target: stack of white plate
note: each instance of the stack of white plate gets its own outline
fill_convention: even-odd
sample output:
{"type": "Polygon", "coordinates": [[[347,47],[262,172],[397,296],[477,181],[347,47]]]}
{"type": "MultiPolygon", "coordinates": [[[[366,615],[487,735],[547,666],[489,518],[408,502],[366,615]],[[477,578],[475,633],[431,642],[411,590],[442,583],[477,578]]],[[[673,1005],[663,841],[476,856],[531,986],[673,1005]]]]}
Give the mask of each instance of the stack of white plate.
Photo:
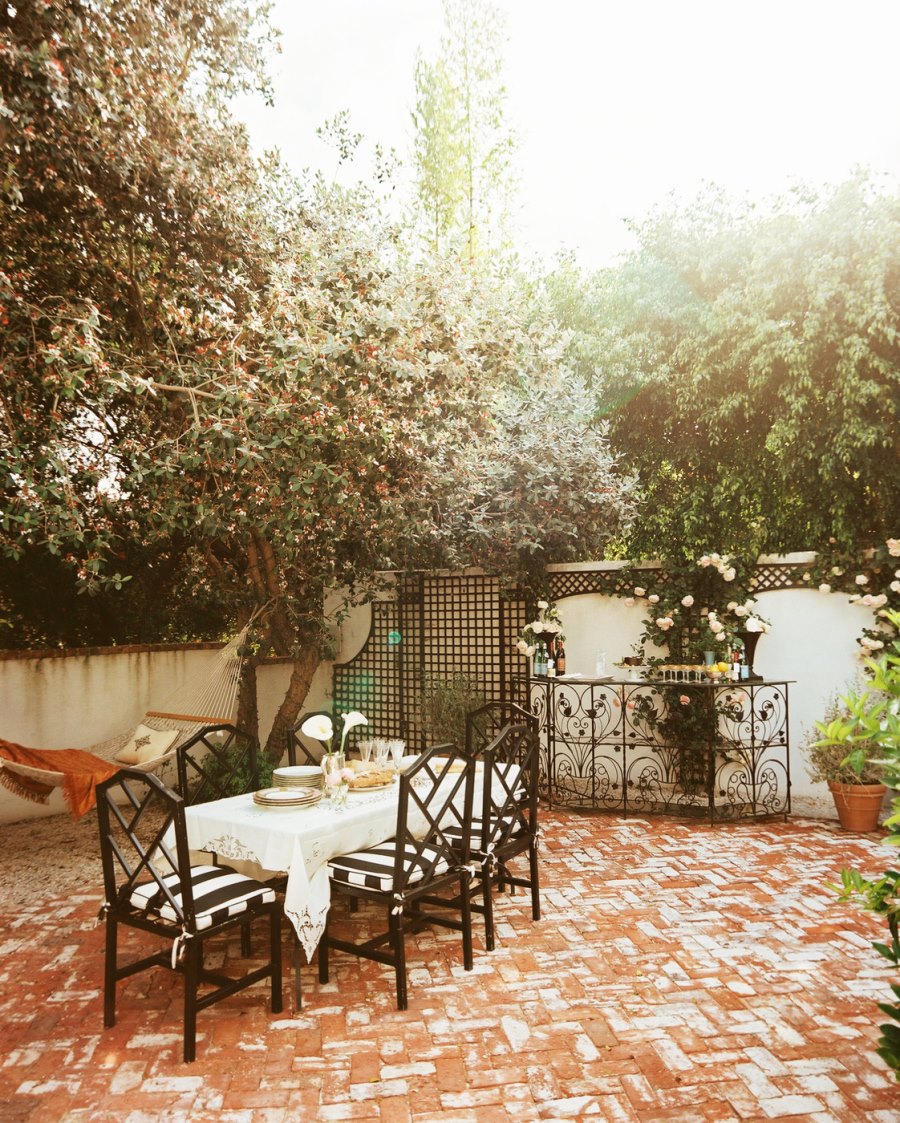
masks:
{"type": "Polygon", "coordinates": [[[292,791],[279,787],[274,787],[255,792],[253,796],[254,803],[261,807],[293,809],[299,809],[314,805],[322,799],[322,792],[311,788],[303,790],[292,791]]]}
{"type": "Polygon", "coordinates": [[[292,791],[302,791],[313,789],[321,791],[323,787],[323,774],[319,766],[311,765],[301,765],[276,768],[273,773],[273,782],[276,787],[292,791]]]}

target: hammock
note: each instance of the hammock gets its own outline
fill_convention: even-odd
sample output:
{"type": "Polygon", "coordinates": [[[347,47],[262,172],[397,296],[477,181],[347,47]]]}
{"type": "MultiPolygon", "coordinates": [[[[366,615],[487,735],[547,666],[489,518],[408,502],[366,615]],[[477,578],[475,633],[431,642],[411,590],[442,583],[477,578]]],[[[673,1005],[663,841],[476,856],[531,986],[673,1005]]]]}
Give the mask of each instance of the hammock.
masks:
{"type": "Polygon", "coordinates": [[[0,783],[15,795],[33,802],[47,804],[53,789],[60,787],[73,818],[79,818],[94,806],[96,784],[113,775],[124,765],[153,773],[173,758],[178,747],[202,728],[209,725],[234,724],[242,664],[241,650],[249,630],[249,624],[217,653],[212,668],[201,681],[182,685],[168,701],[165,709],[148,710],[136,727],[84,750],[78,749],[43,750],[30,748],[0,739],[0,783]]]}

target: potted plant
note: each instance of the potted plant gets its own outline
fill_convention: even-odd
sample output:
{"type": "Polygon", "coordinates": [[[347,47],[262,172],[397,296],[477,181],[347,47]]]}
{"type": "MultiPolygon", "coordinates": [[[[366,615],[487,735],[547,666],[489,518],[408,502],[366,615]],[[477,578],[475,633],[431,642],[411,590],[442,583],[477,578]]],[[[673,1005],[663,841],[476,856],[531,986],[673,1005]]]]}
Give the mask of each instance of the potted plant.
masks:
{"type": "Polygon", "coordinates": [[[478,683],[467,675],[457,674],[445,678],[438,676],[426,676],[423,685],[420,708],[422,725],[425,735],[434,742],[452,742],[459,746],[465,745],[466,719],[468,713],[484,705],[485,697],[478,683]]]}
{"type": "Polygon", "coordinates": [[[824,721],[815,723],[820,738],[806,742],[805,749],[810,777],[813,781],[826,783],[832,793],[840,824],[846,830],[856,832],[870,832],[877,829],[886,790],[882,765],[873,758],[880,750],[873,741],[856,739],[851,743],[836,734],[851,717],[842,698],[835,698],[828,704],[824,721]]]}

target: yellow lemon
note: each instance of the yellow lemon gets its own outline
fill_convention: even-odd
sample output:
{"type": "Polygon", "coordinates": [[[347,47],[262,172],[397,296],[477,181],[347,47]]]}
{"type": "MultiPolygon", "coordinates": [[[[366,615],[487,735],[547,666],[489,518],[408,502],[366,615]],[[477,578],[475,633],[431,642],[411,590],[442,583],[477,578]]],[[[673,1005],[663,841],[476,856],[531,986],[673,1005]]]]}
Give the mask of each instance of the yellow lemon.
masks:
{"type": "Polygon", "coordinates": [[[721,673],[726,673],[729,669],[729,664],[723,661],[719,661],[716,666],[721,673]]]}

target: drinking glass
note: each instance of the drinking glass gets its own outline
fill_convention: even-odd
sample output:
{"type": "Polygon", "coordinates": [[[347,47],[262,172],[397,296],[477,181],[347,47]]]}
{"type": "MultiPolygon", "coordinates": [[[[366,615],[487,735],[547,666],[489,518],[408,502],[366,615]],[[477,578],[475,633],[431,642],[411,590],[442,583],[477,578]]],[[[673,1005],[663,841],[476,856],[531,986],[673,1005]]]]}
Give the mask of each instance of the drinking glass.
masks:
{"type": "Polygon", "coordinates": [[[389,743],[390,754],[394,765],[395,773],[399,773],[400,768],[405,749],[405,740],[391,740],[389,743]]]}
{"type": "Polygon", "coordinates": [[[369,762],[372,754],[373,747],[373,743],[371,739],[361,740],[358,744],[361,762],[369,762]]]}
{"type": "Polygon", "coordinates": [[[380,738],[375,740],[374,744],[375,764],[382,768],[387,762],[390,750],[389,741],[380,738]]]}

